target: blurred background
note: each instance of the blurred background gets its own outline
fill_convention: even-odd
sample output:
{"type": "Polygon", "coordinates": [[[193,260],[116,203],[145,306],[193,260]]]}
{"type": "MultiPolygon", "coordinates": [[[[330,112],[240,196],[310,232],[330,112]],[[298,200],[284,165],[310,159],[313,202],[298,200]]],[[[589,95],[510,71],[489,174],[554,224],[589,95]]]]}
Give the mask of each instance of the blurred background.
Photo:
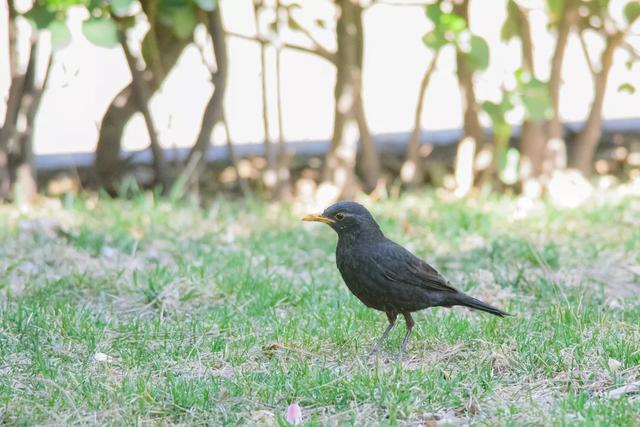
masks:
{"type": "Polygon", "coordinates": [[[441,188],[460,198],[483,188],[535,198],[548,195],[561,204],[575,205],[595,187],[622,181],[640,181],[640,21],[640,2],[633,0],[499,0],[387,1],[346,0],[41,0],[5,1],[0,10],[0,199],[30,203],[41,193],[55,195],[87,189],[102,189],[116,196],[135,186],[176,194],[257,194],[271,201],[296,197],[321,205],[362,192],[379,196],[425,185],[441,188]]]}

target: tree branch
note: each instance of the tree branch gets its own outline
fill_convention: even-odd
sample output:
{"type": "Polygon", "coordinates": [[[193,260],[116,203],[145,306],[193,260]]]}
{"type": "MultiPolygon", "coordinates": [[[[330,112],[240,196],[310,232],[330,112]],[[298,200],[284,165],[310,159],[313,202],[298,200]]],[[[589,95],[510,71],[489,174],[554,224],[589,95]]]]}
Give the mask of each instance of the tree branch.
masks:
{"type": "MultiPolygon", "coordinates": [[[[336,54],[328,51],[323,51],[316,48],[309,48],[307,47],[289,43],[283,43],[282,47],[288,49],[294,50],[306,53],[313,55],[318,56],[334,64],[336,63],[336,54]]],[[[270,44],[271,41],[263,37],[255,36],[251,36],[233,32],[227,31],[226,35],[237,38],[243,40],[254,42],[262,44],[270,44]]]]}

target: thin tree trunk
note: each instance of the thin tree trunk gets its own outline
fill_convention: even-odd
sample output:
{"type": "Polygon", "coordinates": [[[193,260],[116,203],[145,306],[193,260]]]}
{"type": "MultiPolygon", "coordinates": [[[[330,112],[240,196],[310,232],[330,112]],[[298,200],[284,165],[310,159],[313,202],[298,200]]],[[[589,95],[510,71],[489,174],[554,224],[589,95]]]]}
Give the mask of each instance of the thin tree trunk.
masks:
{"type": "Polygon", "coordinates": [[[573,154],[570,158],[570,165],[578,170],[584,175],[588,177],[592,171],[594,157],[601,134],[602,124],[602,112],[608,79],[609,73],[613,64],[614,53],[624,40],[625,32],[618,31],[614,34],[607,37],[605,48],[601,55],[601,69],[594,77],[594,97],[588,117],[583,127],[577,136],[573,146],[573,154]]]}
{"type": "Polygon", "coordinates": [[[160,184],[162,193],[166,194],[169,190],[171,184],[168,175],[168,170],[163,151],[159,141],[157,132],[149,107],[149,91],[140,71],[137,66],[137,62],[131,53],[128,46],[125,34],[123,30],[120,34],[120,41],[132,78],[132,88],[135,101],[139,111],[142,113],[147,129],[150,141],[150,145],[153,157],[153,161],[156,183],[160,184]]]}
{"type": "MultiPolygon", "coordinates": [[[[462,96],[462,107],[464,112],[463,119],[463,129],[465,137],[460,144],[464,143],[464,146],[458,147],[458,154],[466,156],[471,155],[475,156],[484,146],[486,142],[486,138],[479,120],[479,110],[475,93],[472,70],[467,66],[462,52],[456,48],[456,59],[457,75],[462,96]]],[[[463,196],[472,188],[475,173],[473,160],[461,159],[456,161],[456,165],[461,167],[470,168],[469,170],[455,170],[456,177],[470,177],[471,183],[465,178],[464,182],[457,180],[458,187],[457,192],[458,196],[463,196]]],[[[463,18],[469,26],[469,17],[468,12],[469,0],[463,0],[459,3],[454,5],[454,9],[455,13],[463,18]]]]}
{"type": "Polygon", "coordinates": [[[330,148],[327,154],[323,171],[323,181],[330,182],[337,186],[340,198],[351,198],[354,193],[354,175],[358,143],[358,138],[362,145],[360,169],[363,175],[365,191],[371,191],[375,188],[379,174],[379,159],[366,122],[362,99],[362,73],[363,51],[362,24],[362,7],[354,0],[339,0],[337,4],[340,10],[336,28],[337,41],[336,64],[336,83],[334,91],[335,106],[334,113],[334,129],[330,148]]]}
{"type": "MultiPolygon", "coordinates": [[[[542,120],[532,120],[528,119],[523,122],[521,130],[520,141],[520,146],[522,158],[521,175],[522,179],[539,178],[543,171],[543,164],[545,153],[546,141],[545,122],[542,120]]],[[[535,78],[536,73],[533,54],[534,48],[531,35],[531,31],[528,14],[526,10],[516,4],[523,60],[523,68],[527,71],[535,78]]]]}
{"type": "MultiPolygon", "coordinates": [[[[286,147],[283,124],[283,111],[282,88],[281,59],[282,51],[281,47],[277,47],[275,61],[276,85],[277,118],[278,132],[277,167],[277,176],[278,180],[275,192],[275,197],[277,200],[288,199],[291,195],[289,162],[289,158],[286,147]]],[[[279,2],[277,2],[276,10],[279,10],[279,2]]]]}
{"type": "MultiPolygon", "coordinates": [[[[267,188],[272,191],[277,184],[276,169],[275,164],[275,158],[273,154],[270,128],[269,121],[269,115],[267,85],[267,66],[266,64],[267,44],[260,43],[260,64],[261,86],[262,120],[264,139],[263,141],[265,150],[266,167],[264,183],[267,188]]],[[[263,1],[257,0],[254,3],[254,21],[256,33],[259,38],[260,35],[259,11],[263,6],[263,1]]]]}
{"type": "Polygon", "coordinates": [[[360,138],[360,163],[357,165],[363,178],[363,188],[365,192],[370,193],[376,188],[380,172],[380,164],[377,150],[370,133],[366,119],[363,100],[363,79],[364,57],[364,31],[362,19],[363,9],[357,0],[352,0],[350,6],[353,12],[353,18],[355,29],[353,36],[356,50],[356,62],[353,66],[353,77],[355,97],[353,106],[355,118],[358,126],[358,130],[360,138]]]}
{"type": "Polygon", "coordinates": [[[410,185],[414,185],[418,183],[422,180],[423,174],[422,166],[420,158],[420,137],[422,128],[421,123],[425,95],[431,79],[436,67],[437,61],[441,50],[436,50],[434,55],[429,65],[426,69],[420,84],[419,94],[414,115],[414,126],[410,138],[406,154],[406,158],[401,170],[401,178],[404,183],[410,185]]]}
{"type": "Polygon", "coordinates": [[[249,189],[247,184],[243,177],[240,176],[239,160],[236,153],[235,148],[230,132],[226,115],[226,112],[223,106],[222,117],[222,122],[224,127],[229,157],[229,161],[235,171],[238,182],[242,195],[245,196],[249,194],[249,189]]]}
{"type": "Polygon", "coordinates": [[[464,134],[475,139],[479,146],[484,145],[486,138],[478,117],[478,105],[475,94],[473,79],[473,74],[466,65],[463,56],[461,52],[457,52],[456,57],[458,79],[463,99],[462,105],[464,110],[463,125],[464,134]]]}
{"type": "Polygon", "coordinates": [[[198,137],[188,156],[187,165],[195,160],[196,166],[191,180],[198,180],[206,159],[206,155],[211,139],[212,132],[214,127],[222,118],[223,105],[228,69],[226,45],[225,34],[222,21],[220,7],[216,7],[213,11],[207,13],[208,23],[208,30],[212,38],[217,70],[212,79],[214,87],[214,91],[205,108],[198,137]]]}
{"type": "Polygon", "coordinates": [[[548,135],[549,139],[563,139],[563,132],[559,108],[560,87],[562,82],[562,71],[567,44],[570,33],[578,17],[578,10],[574,0],[566,0],[563,14],[561,20],[558,24],[556,43],[551,63],[549,83],[549,89],[551,101],[553,109],[553,115],[548,124],[548,135]]]}
{"type": "MultiPolygon", "coordinates": [[[[33,135],[35,124],[35,119],[39,108],[43,93],[47,86],[54,57],[50,55],[45,66],[45,70],[42,77],[40,84],[36,86],[36,78],[35,59],[29,62],[31,66],[27,71],[21,111],[24,117],[25,128],[20,132],[19,143],[19,152],[15,163],[15,184],[17,196],[28,203],[35,199],[37,192],[37,180],[33,154],[33,135]]],[[[33,45],[31,54],[31,58],[37,58],[37,52],[40,44],[36,41],[33,45]]]]}

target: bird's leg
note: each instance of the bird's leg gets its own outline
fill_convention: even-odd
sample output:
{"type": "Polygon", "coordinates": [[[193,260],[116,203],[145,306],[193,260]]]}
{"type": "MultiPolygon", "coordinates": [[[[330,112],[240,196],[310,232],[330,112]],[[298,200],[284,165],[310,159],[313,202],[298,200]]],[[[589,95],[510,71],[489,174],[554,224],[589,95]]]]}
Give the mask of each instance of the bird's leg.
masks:
{"type": "Polygon", "coordinates": [[[397,313],[393,312],[386,312],[389,323],[386,328],[382,335],[378,340],[370,351],[369,356],[377,352],[382,344],[385,340],[391,330],[395,326],[395,322],[397,317],[397,313]]]}
{"type": "Polygon", "coordinates": [[[412,317],[410,312],[404,312],[402,313],[405,319],[406,323],[406,332],[402,342],[401,349],[401,353],[404,353],[406,350],[406,346],[407,346],[412,329],[415,323],[412,317]]]}

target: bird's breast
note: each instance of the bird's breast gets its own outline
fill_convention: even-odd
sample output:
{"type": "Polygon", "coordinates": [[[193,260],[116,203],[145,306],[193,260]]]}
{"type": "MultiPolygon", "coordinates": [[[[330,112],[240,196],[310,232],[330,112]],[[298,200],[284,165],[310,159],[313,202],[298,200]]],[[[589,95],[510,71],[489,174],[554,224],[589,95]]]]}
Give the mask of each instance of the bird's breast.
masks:
{"type": "Polygon", "coordinates": [[[338,247],[336,254],[336,260],[337,266],[345,283],[351,292],[361,301],[366,305],[375,309],[385,311],[386,291],[380,286],[381,284],[370,276],[371,268],[367,264],[366,260],[359,257],[358,251],[351,248],[342,248],[338,247]]]}

